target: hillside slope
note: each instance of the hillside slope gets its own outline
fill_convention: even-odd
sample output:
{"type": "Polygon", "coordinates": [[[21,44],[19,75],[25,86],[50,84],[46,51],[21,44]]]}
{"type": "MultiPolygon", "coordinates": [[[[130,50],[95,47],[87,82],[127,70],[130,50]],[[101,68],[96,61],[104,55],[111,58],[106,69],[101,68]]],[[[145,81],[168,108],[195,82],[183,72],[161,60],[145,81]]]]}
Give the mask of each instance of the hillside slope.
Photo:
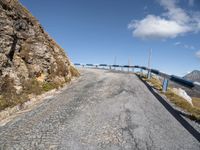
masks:
{"type": "Polygon", "coordinates": [[[190,80],[200,82],[200,71],[196,70],[195,70],[190,73],[184,76],[184,78],[190,80]]]}
{"type": "Polygon", "coordinates": [[[31,95],[36,94],[36,95],[49,90],[57,87],[69,81],[73,76],[77,76],[79,73],[73,66],[62,48],[58,46],[54,40],[46,33],[38,21],[33,17],[29,11],[18,2],[18,0],[0,0],[0,110],[8,106],[16,105],[14,104],[25,101],[31,95]]]}
{"type": "MultiPolygon", "coordinates": [[[[184,89],[187,93],[188,94],[192,97],[196,97],[200,98],[200,89],[196,88],[195,89],[191,89],[175,83],[174,82],[170,82],[170,85],[171,87],[180,88],[184,89]]],[[[183,77],[184,78],[188,80],[199,82],[200,82],[200,71],[196,70],[192,71],[192,72],[188,74],[183,77]]]]}

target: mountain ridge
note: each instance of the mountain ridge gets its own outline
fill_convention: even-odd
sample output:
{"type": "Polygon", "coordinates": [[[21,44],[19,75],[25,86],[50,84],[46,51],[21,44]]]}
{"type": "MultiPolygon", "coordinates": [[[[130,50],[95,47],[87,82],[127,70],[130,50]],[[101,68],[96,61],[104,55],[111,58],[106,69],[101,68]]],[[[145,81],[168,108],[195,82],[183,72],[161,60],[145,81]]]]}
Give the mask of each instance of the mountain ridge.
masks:
{"type": "Polygon", "coordinates": [[[185,75],[183,78],[193,81],[200,82],[200,71],[198,70],[193,70],[193,71],[185,75]]]}

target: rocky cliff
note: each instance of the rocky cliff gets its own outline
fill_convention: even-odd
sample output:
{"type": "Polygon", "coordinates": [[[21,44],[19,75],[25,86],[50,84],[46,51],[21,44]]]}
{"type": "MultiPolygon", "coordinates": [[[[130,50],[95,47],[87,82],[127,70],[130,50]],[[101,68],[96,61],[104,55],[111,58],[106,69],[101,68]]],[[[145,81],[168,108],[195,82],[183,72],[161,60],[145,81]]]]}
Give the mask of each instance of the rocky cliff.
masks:
{"type": "Polygon", "coordinates": [[[18,103],[22,103],[28,99],[31,95],[36,94],[40,94],[45,91],[58,87],[69,81],[73,76],[77,76],[79,73],[73,66],[70,62],[65,53],[63,49],[57,45],[55,41],[46,33],[36,18],[31,15],[29,11],[18,2],[18,0],[0,0],[0,109],[10,106],[12,106],[18,103]]]}

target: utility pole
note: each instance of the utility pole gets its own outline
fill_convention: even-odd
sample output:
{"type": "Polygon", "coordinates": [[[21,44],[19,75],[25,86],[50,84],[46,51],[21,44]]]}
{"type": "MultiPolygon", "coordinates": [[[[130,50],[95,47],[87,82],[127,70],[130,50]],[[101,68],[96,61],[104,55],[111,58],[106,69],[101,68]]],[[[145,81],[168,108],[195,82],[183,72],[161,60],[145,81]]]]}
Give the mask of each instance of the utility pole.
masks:
{"type": "MultiPolygon", "coordinates": [[[[116,61],[117,59],[115,55],[114,60],[114,65],[116,65],[116,61]]],[[[115,66],[114,69],[115,71],[115,66]]]]}
{"type": "Polygon", "coordinates": [[[116,65],[116,55],[114,58],[114,65],[116,65]]]}
{"type": "MultiPolygon", "coordinates": [[[[128,60],[128,66],[131,66],[130,65],[130,57],[128,60]]],[[[129,67],[128,68],[128,73],[129,71],[129,67]]]]}
{"type": "Polygon", "coordinates": [[[152,49],[150,49],[149,52],[148,65],[148,79],[152,78],[151,77],[151,73],[150,68],[151,70],[151,61],[152,53],[152,49]]]}
{"type": "Polygon", "coordinates": [[[134,74],[134,67],[133,58],[132,61],[132,71],[134,74]]]}

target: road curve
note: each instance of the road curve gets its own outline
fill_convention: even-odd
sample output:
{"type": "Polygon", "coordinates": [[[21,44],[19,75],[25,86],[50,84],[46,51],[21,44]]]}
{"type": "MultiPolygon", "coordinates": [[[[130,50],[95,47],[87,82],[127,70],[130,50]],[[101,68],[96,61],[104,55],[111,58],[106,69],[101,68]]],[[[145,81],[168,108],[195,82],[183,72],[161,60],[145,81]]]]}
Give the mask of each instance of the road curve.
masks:
{"type": "Polygon", "coordinates": [[[40,150],[54,149],[69,150],[161,150],[200,150],[199,135],[198,130],[194,135],[187,128],[187,120],[184,127],[183,121],[167,109],[152,93],[142,81],[136,76],[132,74],[111,72],[112,71],[89,69],[81,69],[82,75],[78,80],[65,88],[60,94],[48,99],[30,111],[22,114],[11,121],[4,126],[0,127],[0,149],[5,150],[15,149],[40,150]]]}

